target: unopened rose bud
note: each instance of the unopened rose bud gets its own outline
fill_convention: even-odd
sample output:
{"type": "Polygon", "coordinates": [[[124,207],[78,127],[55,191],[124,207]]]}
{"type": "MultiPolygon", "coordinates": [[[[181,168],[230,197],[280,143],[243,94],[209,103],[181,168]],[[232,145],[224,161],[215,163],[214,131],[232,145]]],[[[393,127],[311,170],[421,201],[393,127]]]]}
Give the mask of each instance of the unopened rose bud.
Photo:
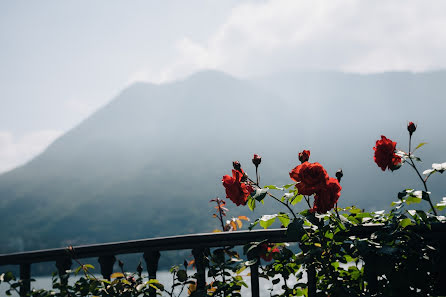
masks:
{"type": "Polygon", "coordinates": [[[310,151],[309,150],[305,150],[301,152],[298,155],[299,160],[302,164],[303,163],[309,160],[310,155],[310,151]]]}
{"type": "Polygon", "coordinates": [[[238,171],[241,171],[241,165],[239,161],[233,161],[233,168],[238,171]]]}
{"type": "Polygon", "coordinates": [[[252,161],[256,168],[260,165],[261,161],[261,157],[259,155],[255,154],[254,155],[252,161]]]}
{"type": "Polygon", "coordinates": [[[336,177],[338,181],[339,182],[340,182],[342,177],[343,177],[343,173],[342,169],[339,169],[336,173],[336,177]]]}
{"type": "Polygon", "coordinates": [[[412,135],[416,130],[416,126],[413,122],[409,122],[407,127],[407,131],[408,130],[410,135],[412,135]]]}

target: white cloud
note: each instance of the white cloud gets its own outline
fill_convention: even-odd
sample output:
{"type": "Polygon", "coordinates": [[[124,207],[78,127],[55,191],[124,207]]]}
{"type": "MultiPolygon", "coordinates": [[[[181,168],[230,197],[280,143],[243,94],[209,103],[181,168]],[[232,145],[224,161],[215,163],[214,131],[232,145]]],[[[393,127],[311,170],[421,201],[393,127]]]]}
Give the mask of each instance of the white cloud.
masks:
{"type": "Polygon", "coordinates": [[[249,76],[288,70],[333,70],[364,73],[401,70],[422,71],[446,68],[446,35],[443,31],[446,26],[446,1],[437,0],[431,1],[366,0],[362,1],[352,0],[272,0],[245,2],[234,7],[227,19],[209,39],[203,42],[196,42],[186,37],[178,41],[178,56],[156,75],[149,75],[158,82],[182,77],[200,69],[217,69],[239,76],[249,76]]]}
{"type": "Polygon", "coordinates": [[[15,137],[12,133],[5,131],[0,131],[0,173],[5,172],[25,163],[41,152],[58,137],[62,134],[62,131],[50,130],[43,130],[39,131],[36,131],[26,134],[21,137],[15,137]]]}

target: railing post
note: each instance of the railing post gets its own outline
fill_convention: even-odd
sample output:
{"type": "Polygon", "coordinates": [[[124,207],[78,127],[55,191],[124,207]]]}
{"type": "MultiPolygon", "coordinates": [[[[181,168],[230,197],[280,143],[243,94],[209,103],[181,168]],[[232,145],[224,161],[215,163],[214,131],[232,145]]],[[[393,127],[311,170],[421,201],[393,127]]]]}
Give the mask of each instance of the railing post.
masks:
{"type": "Polygon", "coordinates": [[[56,265],[61,282],[62,285],[67,285],[68,283],[68,276],[66,271],[70,269],[72,264],[72,262],[71,257],[67,256],[63,257],[61,257],[56,260],[56,265]]]}
{"type": "Polygon", "coordinates": [[[206,274],[205,276],[206,263],[204,255],[204,249],[202,248],[196,248],[192,250],[193,257],[194,256],[196,268],[197,270],[197,287],[196,291],[198,294],[198,296],[206,296],[206,274]]]}
{"type": "MultiPolygon", "coordinates": [[[[158,264],[160,256],[160,252],[158,251],[145,251],[143,255],[144,259],[146,263],[149,276],[149,279],[156,279],[156,275],[158,267],[158,264]]],[[[149,296],[151,297],[155,297],[156,295],[156,291],[154,288],[150,288],[149,291],[149,296]]]]}
{"type": "Polygon", "coordinates": [[[113,267],[116,260],[115,256],[113,255],[107,255],[105,256],[100,256],[98,259],[101,269],[101,273],[104,278],[110,280],[110,277],[113,272],[113,267]]]}
{"type": "Polygon", "coordinates": [[[255,263],[250,266],[251,284],[251,296],[254,297],[259,297],[260,295],[259,290],[260,292],[259,285],[259,267],[260,259],[258,255],[258,249],[254,249],[249,252],[248,253],[248,260],[251,261],[255,261],[255,263]]]}
{"type": "Polygon", "coordinates": [[[316,272],[314,264],[310,264],[307,269],[307,277],[308,293],[308,297],[315,297],[316,295],[316,272]]]}
{"type": "Polygon", "coordinates": [[[20,287],[20,296],[26,296],[29,291],[30,293],[30,289],[31,269],[31,264],[29,263],[24,263],[20,264],[20,278],[22,282],[22,284],[20,287]]]}

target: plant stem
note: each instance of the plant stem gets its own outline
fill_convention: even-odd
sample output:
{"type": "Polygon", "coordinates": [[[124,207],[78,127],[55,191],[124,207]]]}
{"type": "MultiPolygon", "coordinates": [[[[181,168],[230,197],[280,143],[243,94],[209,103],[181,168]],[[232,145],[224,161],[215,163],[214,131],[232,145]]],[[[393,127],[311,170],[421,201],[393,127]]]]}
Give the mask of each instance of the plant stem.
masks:
{"type": "Polygon", "coordinates": [[[258,173],[258,166],[256,166],[256,178],[257,184],[260,188],[260,180],[259,182],[260,179],[258,173]]]}
{"type": "Polygon", "coordinates": [[[335,211],[338,219],[340,220],[340,217],[338,211],[338,204],[336,201],[335,206],[335,211]]]}
{"type": "Polygon", "coordinates": [[[223,220],[222,216],[223,218],[222,211],[220,201],[221,201],[218,197],[216,202],[218,206],[219,213],[219,217],[221,224],[222,230],[224,233],[225,229],[223,220]]]}
{"type": "MultiPolygon", "coordinates": [[[[285,203],[273,195],[271,193],[267,192],[268,195],[286,207],[287,207],[287,208],[291,213],[296,220],[297,218],[297,217],[293,211],[287,203],[285,203]]],[[[248,180],[252,182],[254,184],[260,189],[262,188],[259,185],[253,181],[248,177],[248,180]]]]}
{"type": "MultiPolygon", "coordinates": [[[[424,180],[416,166],[411,157],[411,140],[412,136],[410,133],[409,138],[409,147],[408,158],[410,163],[415,171],[422,182],[424,186],[426,192],[428,192],[427,183],[426,184],[427,177],[426,180],[425,179],[424,180]]],[[[438,215],[431,201],[430,196],[428,196],[428,201],[430,205],[432,210],[436,216],[438,215]]]]}

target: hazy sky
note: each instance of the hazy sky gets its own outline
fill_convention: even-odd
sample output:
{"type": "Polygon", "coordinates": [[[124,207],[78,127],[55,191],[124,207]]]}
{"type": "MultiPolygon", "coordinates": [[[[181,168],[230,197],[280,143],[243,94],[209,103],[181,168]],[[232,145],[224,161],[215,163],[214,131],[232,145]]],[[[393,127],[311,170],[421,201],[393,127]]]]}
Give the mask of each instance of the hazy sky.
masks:
{"type": "Polygon", "coordinates": [[[149,81],[159,83],[183,77],[200,69],[218,69],[239,77],[250,77],[274,72],[302,70],[333,70],[364,73],[403,70],[419,72],[446,68],[446,1],[338,0],[245,0],[161,0],[119,0],[72,0],[42,0],[38,1],[0,0],[0,172],[10,169],[28,160],[43,149],[54,139],[78,123],[96,109],[111,99],[126,86],[136,81],[149,81]]]}

